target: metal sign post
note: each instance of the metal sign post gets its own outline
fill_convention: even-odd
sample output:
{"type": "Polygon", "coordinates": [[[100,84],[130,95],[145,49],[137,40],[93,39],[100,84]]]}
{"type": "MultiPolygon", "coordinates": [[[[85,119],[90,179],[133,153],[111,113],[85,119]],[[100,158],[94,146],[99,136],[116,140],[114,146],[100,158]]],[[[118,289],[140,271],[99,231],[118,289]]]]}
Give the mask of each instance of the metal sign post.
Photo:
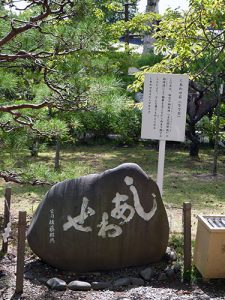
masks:
{"type": "Polygon", "coordinates": [[[144,139],[152,139],[159,140],[159,150],[158,165],[157,182],[161,195],[163,188],[163,177],[164,169],[165,151],[166,141],[185,141],[185,128],[187,104],[188,88],[189,80],[187,75],[175,74],[145,74],[144,91],[144,98],[142,118],[142,126],[141,137],[144,139]]]}
{"type": "Polygon", "coordinates": [[[157,184],[159,188],[161,194],[162,196],[163,185],[164,167],[165,155],[166,141],[164,140],[160,140],[159,142],[159,146],[158,163],[157,180],[157,184]]]}

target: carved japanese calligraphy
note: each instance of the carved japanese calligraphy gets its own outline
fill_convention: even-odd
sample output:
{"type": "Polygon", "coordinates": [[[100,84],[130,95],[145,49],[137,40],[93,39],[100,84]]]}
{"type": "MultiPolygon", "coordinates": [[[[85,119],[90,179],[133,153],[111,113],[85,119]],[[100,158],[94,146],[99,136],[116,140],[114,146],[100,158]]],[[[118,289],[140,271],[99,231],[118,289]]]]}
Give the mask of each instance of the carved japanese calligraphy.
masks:
{"type": "Polygon", "coordinates": [[[130,190],[132,193],[134,197],[134,205],[135,209],[140,217],[144,219],[145,221],[149,221],[154,215],[157,209],[156,195],[153,193],[152,192],[153,200],[153,208],[147,213],[146,213],[141,205],[139,197],[137,190],[133,184],[133,178],[126,176],[124,180],[129,187],[130,185],[130,190]]]}
{"type": "Polygon", "coordinates": [[[85,272],[93,270],[110,269],[146,264],[160,260],[164,254],[167,246],[169,229],[166,212],[156,183],[148,177],[138,165],[129,163],[99,174],[94,174],[58,183],[50,189],[36,211],[27,234],[27,239],[32,250],[43,260],[51,265],[60,269],[85,272]]]}
{"type": "Polygon", "coordinates": [[[88,207],[88,203],[89,201],[85,196],[83,199],[83,203],[82,203],[80,215],[76,216],[78,217],[72,218],[69,214],[67,217],[67,223],[63,224],[63,228],[65,232],[67,230],[72,227],[73,227],[78,230],[85,232],[93,231],[92,230],[92,228],[88,226],[85,227],[84,224],[85,220],[89,217],[87,216],[91,216],[95,214],[95,211],[90,207],[88,207]]]}

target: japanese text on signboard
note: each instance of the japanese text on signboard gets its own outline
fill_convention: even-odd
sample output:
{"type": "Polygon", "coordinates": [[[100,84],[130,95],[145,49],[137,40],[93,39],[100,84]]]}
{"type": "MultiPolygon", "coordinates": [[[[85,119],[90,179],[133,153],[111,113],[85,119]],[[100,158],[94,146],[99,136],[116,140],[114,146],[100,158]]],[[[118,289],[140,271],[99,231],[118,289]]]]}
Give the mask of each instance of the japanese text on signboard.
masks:
{"type": "Polygon", "coordinates": [[[186,107],[187,109],[188,81],[188,75],[166,74],[145,74],[144,93],[144,102],[142,120],[142,130],[141,137],[147,139],[169,140],[178,141],[184,141],[185,135],[186,107]]]}

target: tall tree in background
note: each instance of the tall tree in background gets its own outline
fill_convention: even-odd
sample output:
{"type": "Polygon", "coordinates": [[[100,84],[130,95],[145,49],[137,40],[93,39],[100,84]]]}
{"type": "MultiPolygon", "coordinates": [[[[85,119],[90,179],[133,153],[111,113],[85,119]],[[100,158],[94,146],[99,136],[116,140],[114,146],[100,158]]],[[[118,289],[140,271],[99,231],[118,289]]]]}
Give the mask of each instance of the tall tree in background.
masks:
{"type": "Polygon", "coordinates": [[[125,20],[125,5],[129,4],[128,5],[128,9],[129,19],[133,18],[134,16],[137,12],[137,5],[140,0],[129,0],[131,1],[119,0],[112,1],[106,0],[96,0],[95,2],[98,7],[104,12],[105,20],[108,23],[114,23],[118,21],[125,20]]]}
{"type": "Polygon", "coordinates": [[[190,156],[198,156],[199,146],[199,139],[196,133],[196,125],[204,116],[212,112],[218,103],[218,86],[224,81],[225,75],[224,69],[225,55],[225,31],[224,27],[225,19],[225,8],[223,0],[214,1],[208,0],[192,0],[189,4],[189,9],[185,12],[181,13],[177,11],[168,10],[161,18],[160,22],[156,29],[154,36],[156,40],[155,45],[155,51],[164,55],[164,59],[160,63],[145,69],[145,71],[137,74],[137,81],[134,86],[139,88],[143,83],[143,72],[187,73],[190,75],[191,83],[189,92],[187,118],[187,137],[191,140],[190,156]]]}
{"type": "MultiPolygon", "coordinates": [[[[143,53],[147,53],[148,51],[154,47],[153,45],[155,41],[154,37],[152,36],[154,32],[154,31],[151,25],[149,32],[144,35],[143,48],[143,53]]],[[[151,12],[156,13],[160,12],[158,10],[158,6],[159,0],[147,0],[146,13],[151,12]]],[[[153,22],[154,24],[154,21],[153,22]]]]}

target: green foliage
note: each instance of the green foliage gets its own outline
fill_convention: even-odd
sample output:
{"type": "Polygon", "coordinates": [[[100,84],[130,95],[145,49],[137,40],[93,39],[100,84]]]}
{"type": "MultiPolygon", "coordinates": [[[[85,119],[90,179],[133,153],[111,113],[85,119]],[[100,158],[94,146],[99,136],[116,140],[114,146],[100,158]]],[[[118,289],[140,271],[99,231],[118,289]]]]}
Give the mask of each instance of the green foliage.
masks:
{"type": "Polygon", "coordinates": [[[95,110],[97,111],[82,112],[78,114],[78,117],[79,121],[82,125],[78,130],[78,134],[86,135],[87,134],[93,134],[96,138],[99,137],[106,137],[107,134],[111,133],[112,129],[111,124],[113,117],[115,116],[113,112],[101,110],[95,110]]]}
{"type": "Polygon", "coordinates": [[[5,99],[8,98],[12,99],[15,94],[18,85],[18,81],[16,77],[11,73],[4,70],[0,70],[0,101],[5,99]]]}
{"type": "Polygon", "coordinates": [[[168,9],[162,17],[154,36],[156,40],[155,47],[156,52],[165,56],[158,64],[146,68],[137,75],[137,80],[143,83],[143,76],[145,72],[180,73],[189,73],[191,78],[199,81],[206,86],[214,79],[215,74],[219,74],[223,69],[225,59],[224,50],[224,32],[223,25],[225,21],[225,12],[224,4],[222,0],[212,2],[208,0],[195,0],[191,1],[187,12],[181,13],[168,9]]]}
{"type": "MultiPolygon", "coordinates": [[[[91,55],[93,51],[100,50],[108,44],[108,38],[105,29],[105,24],[98,13],[98,9],[91,0],[75,1],[73,7],[70,12],[72,16],[75,11],[74,17],[69,17],[56,22],[53,18],[47,22],[43,22],[38,30],[34,28],[28,30],[20,33],[7,43],[1,47],[1,54],[12,55],[16,55],[19,53],[30,53],[30,59],[15,59],[7,61],[1,60],[1,64],[0,77],[0,105],[7,103],[14,104],[14,101],[20,99],[24,101],[28,100],[33,103],[39,103],[45,100],[51,101],[55,105],[59,100],[62,107],[62,99],[66,107],[68,101],[73,97],[73,104],[76,105],[78,101],[78,97],[88,89],[88,85],[84,84],[86,77],[82,82],[82,70],[83,66],[81,66],[82,56],[88,53],[89,57],[88,61],[91,61],[91,55]],[[44,67],[48,67],[48,75],[49,85],[45,87],[44,72],[44,67]],[[63,92],[63,98],[56,92],[58,86],[63,92]],[[73,69],[69,69],[70,59],[74,60],[73,69]],[[78,67],[75,69],[75,61],[79,61],[78,67]],[[34,59],[32,55],[38,55],[38,59],[34,59]],[[55,56],[50,54],[55,52],[55,56]],[[54,88],[50,90],[50,85],[54,88]],[[64,98],[67,93],[67,99],[64,98]],[[56,55],[61,52],[60,56],[56,55]],[[41,58],[46,56],[46,59],[41,58]]],[[[29,22],[29,19],[41,12],[38,4],[34,9],[28,8],[17,16],[12,13],[9,18],[0,18],[0,38],[3,38],[11,30],[10,17],[16,17],[12,22],[15,27],[23,26],[25,22],[29,22]]]]}
{"type": "Polygon", "coordinates": [[[52,119],[47,120],[43,120],[37,121],[34,127],[34,129],[38,131],[42,134],[46,136],[51,140],[53,138],[59,138],[61,139],[66,137],[68,133],[68,128],[66,123],[65,122],[58,119],[50,118],[52,119]]]}
{"type": "Polygon", "coordinates": [[[25,147],[29,137],[28,136],[26,130],[19,128],[18,129],[11,132],[10,133],[10,134],[4,131],[0,130],[0,144],[3,149],[4,146],[4,149],[10,149],[10,151],[15,151],[24,147],[25,147]]]}
{"type": "Polygon", "coordinates": [[[42,83],[35,85],[33,91],[34,89],[34,99],[33,97],[34,102],[39,103],[44,99],[49,97],[51,93],[51,92],[47,85],[46,85],[42,83]]]}
{"type": "MultiPolygon", "coordinates": [[[[140,112],[128,106],[130,94],[127,90],[127,85],[133,81],[132,77],[127,75],[129,66],[139,66],[139,55],[117,52],[112,48],[114,31],[118,34],[120,30],[118,26],[109,24],[109,19],[114,16],[117,21],[114,10],[122,9],[125,1],[118,1],[112,2],[107,0],[99,1],[86,0],[82,2],[75,1],[72,11],[77,13],[72,17],[55,21],[43,22],[39,31],[34,28],[21,33],[1,48],[1,52],[9,54],[23,52],[40,54],[39,59],[20,59],[4,63],[0,71],[0,105],[7,105],[38,104],[44,101],[49,101],[49,106],[39,110],[31,109],[21,109],[16,116],[8,113],[0,114],[0,126],[5,126],[0,135],[4,136],[5,144],[13,144],[14,140],[23,138],[23,143],[17,143],[22,146],[26,145],[30,148],[34,143],[39,142],[49,143],[58,138],[66,142],[75,142],[86,133],[90,133],[97,137],[105,136],[111,133],[119,134],[123,143],[130,143],[139,139],[140,127],[140,112]],[[53,52],[56,54],[42,59],[42,55],[53,52]],[[57,111],[62,108],[63,113],[57,111]],[[27,126],[27,129],[21,129],[27,126]]],[[[146,22],[152,20],[153,15],[139,15],[123,26],[122,30],[142,31],[148,27],[143,27],[146,22]]],[[[15,21],[17,26],[28,22],[30,18],[40,12],[39,5],[34,9],[28,9],[17,16],[15,21]]],[[[0,38],[4,37],[11,28],[9,20],[4,18],[0,18],[0,38]]]]}
{"type": "Polygon", "coordinates": [[[144,54],[140,57],[138,58],[136,62],[137,66],[140,70],[134,74],[134,78],[135,78],[129,87],[129,88],[135,92],[137,92],[141,90],[143,90],[144,76],[145,73],[149,72],[149,69],[160,64],[160,63],[163,59],[163,55],[161,54],[156,54],[151,50],[150,49],[149,53],[144,54]]]}
{"type": "MultiPolygon", "coordinates": [[[[125,12],[124,5],[125,3],[129,3],[124,0],[116,0],[112,1],[106,0],[100,0],[96,1],[95,1],[97,6],[100,8],[103,13],[105,21],[108,23],[114,23],[120,20],[124,20],[124,10],[125,12]]],[[[137,8],[137,4],[138,0],[133,0],[129,1],[130,4],[132,3],[133,5],[129,5],[128,9],[129,11],[129,17],[131,18],[135,15],[137,8]]]]}
{"type": "Polygon", "coordinates": [[[160,15],[155,13],[149,12],[148,13],[142,14],[138,13],[133,16],[130,20],[126,22],[123,20],[121,20],[113,24],[109,27],[108,26],[108,31],[110,35],[115,41],[119,39],[122,35],[124,35],[126,31],[128,31],[133,34],[137,34],[142,35],[146,33],[149,33],[152,29],[152,27],[155,27],[154,22],[160,20],[160,15]]]}
{"type": "Polygon", "coordinates": [[[114,122],[114,133],[119,135],[119,142],[123,144],[132,144],[136,142],[140,139],[141,123],[141,112],[138,108],[130,107],[131,108],[122,109],[120,113],[118,115],[114,122]]]}
{"type": "MultiPolygon", "coordinates": [[[[198,130],[200,130],[202,132],[203,136],[207,136],[211,142],[212,141],[213,141],[215,136],[216,126],[217,116],[214,114],[213,114],[210,119],[207,115],[203,118],[201,120],[198,125],[198,130]]],[[[225,104],[222,104],[221,107],[221,114],[219,128],[219,139],[220,141],[225,140],[225,104]]]]}
{"type": "Polygon", "coordinates": [[[173,250],[174,248],[178,257],[178,259],[179,259],[183,258],[183,254],[184,240],[183,235],[176,234],[172,234],[170,237],[169,242],[169,246],[173,248],[173,250]]]}
{"type": "MultiPolygon", "coordinates": [[[[53,182],[57,182],[61,180],[73,178],[93,173],[99,173],[125,162],[133,162],[139,164],[147,173],[151,178],[156,179],[157,173],[157,161],[158,157],[155,149],[146,148],[140,145],[136,147],[112,147],[112,144],[97,146],[71,146],[62,149],[61,157],[62,161],[61,173],[55,173],[53,169],[54,148],[48,147],[46,151],[40,153],[38,157],[31,158],[28,151],[21,150],[13,151],[1,149],[0,154],[0,169],[5,170],[21,172],[27,176],[32,169],[33,179],[41,179],[46,178],[47,181],[53,182]],[[39,172],[40,176],[36,176],[35,172],[39,172]],[[40,165],[44,166],[41,169],[40,165]]],[[[175,147],[168,147],[166,156],[163,199],[165,203],[171,203],[173,208],[171,213],[174,217],[172,220],[172,229],[179,232],[182,230],[181,219],[177,217],[177,211],[181,212],[182,203],[186,201],[191,201],[193,207],[200,212],[212,214],[225,209],[224,191],[225,187],[224,174],[224,166],[225,155],[224,151],[219,159],[219,168],[221,176],[216,180],[209,176],[197,176],[202,174],[208,175],[211,169],[212,150],[206,148],[202,150],[199,161],[192,161],[188,156],[187,150],[183,149],[179,146],[175,147]],[[179,226],[176,226],[177,222],[179,226]]],[[[29,188],[29,186],[20,186],[14,185],[15,191],[22,189],[24,194],[29,188]]],[[[18,201],[24,199],[18,191],[18,201]]],[[[39,195],[37,199],[39,202],[43,195],[39,195]]],[[[193,219],[193,229],[196,226],[193,219]]],[[[42,186],[35,189],[42,189],[42,186]]]]}
{"type": "Polygon", "coordinates": [[[102,76],[97,78],[93,78],[90,83],[89,92],[88,90],[87,96],[92,106],[106,110],[119,110],[123,104],[126,100],[126,95],[124,92],[118,79],[111,75],[107,76],[106,74],[106,76],[102,76]]]}
{"type": "Polygon", "coordinates": [[[141,119],[141,111],[139,108],[129,104],[129,102],[123,102],[123,106],[117,107],[108,106],[102,108],[100,103],[100,108],[89,111],[83,111],[72,113],[64,114],[63,118],[67,125],[71,139],[69,140],[74,142],[86,140],[86,136],[92,136],[96,139],[102,138],[106,138],[110,134],[114,134],[118,136],[117,143],[122,144],[131,144],[135,143],[140,139],[141,119]]]}

